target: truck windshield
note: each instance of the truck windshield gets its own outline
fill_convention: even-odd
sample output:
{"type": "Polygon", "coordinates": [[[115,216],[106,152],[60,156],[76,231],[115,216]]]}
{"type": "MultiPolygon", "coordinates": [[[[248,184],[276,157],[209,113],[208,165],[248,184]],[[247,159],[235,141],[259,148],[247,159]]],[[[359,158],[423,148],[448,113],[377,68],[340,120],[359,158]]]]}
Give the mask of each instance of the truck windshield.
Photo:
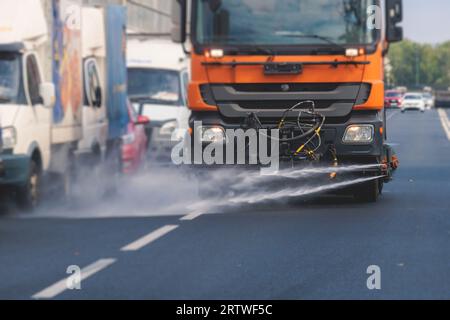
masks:
{"type": "Polygon", "coordinates": [[[15,54],[5,53],[0,53],[0,104],[12,103],[16,103],[18,99],[19,94],[20,90],[20,61],[19,56],[15,54]]]}
{"type": "Polygon", "coordinates": [[[228,45],[232,46],[247,45],[270,46],[313,46],[334,44],[338,46],[353,45],[365,45],[372,44],[377,40],[378,34],[375,21],[380,17],[375,14],[381,12],[373,6],[379,4],[379,0],[197,0],[195,4],[195,42],[201,45],[228,45]]]}
{"type": "Polygon", "coordinates": [[[176,71],[157,69],[138,68],[133,68],[128,70],[128,90],[131,102],[137,102],[141,101],[150,104],[176,105],[180,105],[182,104],[180,80],[179,73],[176,71]]]}

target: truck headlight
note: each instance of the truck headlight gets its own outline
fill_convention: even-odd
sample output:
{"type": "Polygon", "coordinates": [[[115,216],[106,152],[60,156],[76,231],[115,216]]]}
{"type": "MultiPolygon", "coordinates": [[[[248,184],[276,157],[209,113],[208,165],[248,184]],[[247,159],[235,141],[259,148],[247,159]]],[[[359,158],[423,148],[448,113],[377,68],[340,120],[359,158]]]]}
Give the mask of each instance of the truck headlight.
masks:
{"type": "Polygon", "coordinates": [[[17,132],[15,128],[13,127],[6,127],[1,130],[2,134],[2,141],[3,149],[12,149],[16,146],[17,142],[17,132]]]}
{"type": "Polygon", "coordinates": [[[199,127],[200,131],[201,142],[206,143],[224,143],[226,139],[225,131],[224,128],[220,127],[199,127]]]}
{"type": "Polygon", "coordinates": [[[172,135],[178,127],[178,125],[177,121],[172,121],[165,123],[159,130],[159,135],[162,136],[167,136],[171,137],[172,135]]]}
{"type": "Polygon", "coordinates": [[[347,127],[343,140],[344,143],[354,143],[359,144],[370,143],[373,141],[374,137],[374,126],[372,125],[352,125],[348,127],[347,127]]]}

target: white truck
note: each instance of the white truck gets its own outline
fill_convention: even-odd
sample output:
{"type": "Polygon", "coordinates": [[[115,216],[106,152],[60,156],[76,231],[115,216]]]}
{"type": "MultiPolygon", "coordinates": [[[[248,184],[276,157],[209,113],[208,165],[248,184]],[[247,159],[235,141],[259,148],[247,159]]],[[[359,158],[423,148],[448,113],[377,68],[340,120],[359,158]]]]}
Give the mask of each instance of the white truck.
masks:
{"type": "Polygon", "coordinates": [[[55,1],[49,12],[45,11],[40,0],[0,1],[0,113],[1,139],[0,164],[0,188],[14,191],[20,206],[24,208],[33,208],[39,203],[43,178],[55,174],[65,182],[70,180],[75,160],[75,152],[83,135],[82,120],[83,93],[82,80],[81,0],[65,0],[55,1]]]}
{"type": "Polygon", "coordinates": [[[146,35],[129,35],[127,47],[128,89],[129,98],[138,113],[147,116],[150,120],[149,147],[150,159],[166,163],[170,158],[172,148],[176,142],[171,141],[173,132],[180,132],[180,141],[183,137],[181,133],[189,129],[189,118],[191,113],[187,106],[187,86],[190,80],[189,59],[180,46],[168,40],[160,38],[152,38],[146,35]]]}
{"type": "Polygon", "coordinates": [[[107,55],[104,14],[104,10],[100,8],[88,7],[82,7],[82,47],[84,100],[82,112],[82,122],[83,134],[81,139],[78,144],[77,155],[82,164],[90,166],[101,163],[105,155],[108,137],[108,121],[105,94],[105,85],[107,82],[106,62],[107,55]]]}
{"type": "MultiPolygon", "coordinates": [[[[128,108],[126,78],[127,73],[125,44],[126,40],[126,10],[124,6],[118,5],[107,5],[103,7],[83,7],[81,15],[82,19],[82,44],[84,103],[82,114],[82,139],[78,142],[77,157],[77,163],[91,172],[96,168],[102,168],[101,172],[110,177],[118,177],[122,171],[122,138],[126,134],[129,121],[128,108]]],[[[115,179],[108,179],[108,185],[104,187],[104,191],[113,190],[118,186],[111,185],[111,181],[119,182],[115,179]]],[[[90,173],[91,180],[103,180],[104,176],[93,177],[90,173]]]]}

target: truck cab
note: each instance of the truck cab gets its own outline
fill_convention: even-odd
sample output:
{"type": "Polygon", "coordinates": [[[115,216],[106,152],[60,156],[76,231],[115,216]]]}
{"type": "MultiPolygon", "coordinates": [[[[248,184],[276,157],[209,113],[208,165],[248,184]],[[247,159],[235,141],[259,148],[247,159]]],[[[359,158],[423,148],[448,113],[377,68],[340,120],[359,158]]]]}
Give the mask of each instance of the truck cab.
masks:
{"type": "Polygon", "coordinates": [[[2,128],[3,146],[3,154],[10,155],[10,160],[17,164],[15,170],[11,171],[9,178],[13,182],[23,181],[23,175],[27,174],[28,163],[34,152],[38,152],[35,156],[39,159],[40,165],[44,168],[49,166],[50,140],[50,130],[52,122],[52,99],[54,99],[54,87],[50,84],[43,83],[43,77],[39,60],[34,50],[27,51],[23,45],[17,44],[8,46],[0,45],[0,115],[2,128]],[[45,86],[49,87],[50,92],[45,92],[45,86]],[[43,94],[47,94],[45,103],[43,94]]]}
{"type": "Polygon", "coordinates": [[[1,3],[0,10],[0,113],[2,137],[2,149],[0,155],[0,160],[2,168],[0,175],[0,187],[16,190],[19,203],[25,206],[32,206],[36,203],[41,174],[50,168],[51,139],[53,120],[53,108],[55,101],[55,85],[51,82],[46,82],[44,71],[45,60],[41,58],[45,53],[45,43],[50,40],[44,12],[39,2],[26,0],[14,4],[10,3],[1,3]],[[33,12],[27,16],[23,12],[33,12]]]}
{"type": "Polygon", "coordinates": [[[99,164],[102,160],[106,151],[108,136],[108,128],[107,109],[105,97],[106,71],[106,59],[107,55],[104,13],[103,9],[91,7],[82,7],[82,19],[83,23],[82,34],[83,60],[83,74],[84,100],[82,113],[83,125],[83,137],[78,144],[78,154],[82,163],[93,164],[99,164]]]}
{"type": "Polygon", "coordinates": [[[4,171],[0,177],[0,187],[13,191],[21,208],[32,209],[39,203],[43,178],[57,175],[63,184],[64,192],[68,191],[68,184],[75,159],[74,152],[82,135],[81,105],[82,101],[81,66],[80,7],[76,1],[61,3],[55,0],[46,12],[41,1],[32,0],[4,1],[0,3],[0,114],[2,130],[2,143],[3,147],[0,157],[4,171]]]}
{"type": "Polygon", "coordinates": [[[126,63],[126,9],[124,5],[108,4],[102,7],[83,7],[81,11],[82,21],[81,37],[82,41],[83,100],[82,121],[83,135],[77,145],[77,161],[82,164],[82,168],[93,170],[97,173],[112,177],[107,184],[101,187],[107,194],[117,189],[123,168],[122,153],[123,137],[127,132],[129,121],[126,79],[127,72],[126,63]]]}
{"type": "Polygon", "coordinates": [[[189,60],[181,48],[169,40],[161,39],[151,39],[144,37],[130,35],[127,48],[128,86],[129,98],[138,113],[150,118],[149,143],[149,151],[151,158],[166,161],[170,158],[172,146],[177,142],[171,140],[174,132],[188,129],[188,124],[191,113],[187,106],[187,87],[190,81],[189,60]]]}

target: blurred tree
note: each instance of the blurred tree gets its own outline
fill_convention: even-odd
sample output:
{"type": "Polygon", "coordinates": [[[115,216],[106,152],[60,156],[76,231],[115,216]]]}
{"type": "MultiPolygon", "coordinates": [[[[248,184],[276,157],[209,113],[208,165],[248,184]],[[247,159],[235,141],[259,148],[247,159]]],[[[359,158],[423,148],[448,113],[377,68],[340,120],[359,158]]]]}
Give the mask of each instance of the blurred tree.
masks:
{"type": "Polygon", "coordinates": [[[392,69],[390,73],[391,83],[396,86],[406,86],[412,88],[421,88],[425,86],[431,86],[437,89],[442,89],[450,87],[450,41],[443,44],[434,46],[426,44],[420,44],[407,40],[400,43],[392,45],[389,54],[389,59],[392,69]]]}

